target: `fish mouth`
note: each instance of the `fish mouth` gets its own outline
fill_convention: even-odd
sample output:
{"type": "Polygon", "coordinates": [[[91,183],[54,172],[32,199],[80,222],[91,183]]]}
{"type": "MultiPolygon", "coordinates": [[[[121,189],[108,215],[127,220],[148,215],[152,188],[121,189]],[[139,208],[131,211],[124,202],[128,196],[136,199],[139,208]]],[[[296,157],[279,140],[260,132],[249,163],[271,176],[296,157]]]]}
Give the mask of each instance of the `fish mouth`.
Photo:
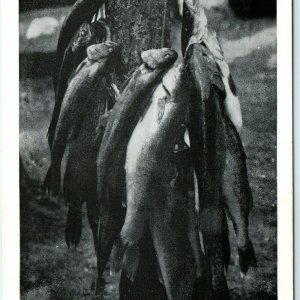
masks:
{"type": "Polygon", "coordinates": [[[108,52],[111,53],[113,52],[118,48],[119,44],[115,42],[111,41],[107,41],[104,43],[108,48],[108,52]]]}
{"type": "Polygon", "coordinates": [[[141,57],[142,60],[148,68],[154,70],[154,69],[158,69],[165,68],[174,64],[178,57],[178,55],[176,51],[172,49],[168,48],[164,48],[160,49],[152,49],[142,52],[141,57]]]}
{"type": "Polygon", "coordinates": [[[174,64],[178,57],[178,55],[176,51],[172,49],[168,48],[165,48],[161,49],[163,53],[163,59],[159,66],[172,65],[174,64]]]}

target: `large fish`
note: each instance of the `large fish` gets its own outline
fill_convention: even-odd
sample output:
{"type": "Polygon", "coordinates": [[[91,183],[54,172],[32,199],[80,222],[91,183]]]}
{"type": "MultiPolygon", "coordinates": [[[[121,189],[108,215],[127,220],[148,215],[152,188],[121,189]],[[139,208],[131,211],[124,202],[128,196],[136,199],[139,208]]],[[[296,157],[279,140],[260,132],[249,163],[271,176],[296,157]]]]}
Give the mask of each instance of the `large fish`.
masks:
{"type": "Polygon", "coordinates": [[[248,224],[249,222],[249,216],[253,203],[252,194],[248,178],[245,152],[239,135],[236,128],[228,117],[224,115],[225,121],[225,126],[226,134],[225,138],[226,142],[226,164],[223,176],[222,189],[222,195],[229,218],[232,220],[237,239],[237,245],[239,257],[239,263],[242,276],[246,275],[249,268],[257,266],[256,256],[249,234],[248,224]]]}
{"type": "Polygon", "coordinates": [[[56,55],[56,59],[54,69],[53,77],[54,89],[56,90],[59,78],[60,70],[65,52],[67,47],[75,33],[80,27],[83,23],[87,22],[88,23],[92,20],[93,16],[97,13],[99,9],[104,2],[104,0],[77,0],[64,20],[63,24],[60,31],[57,46],[56,55]]]}
{"type": "Polygon", "coordinates": [[[197,227],[195,201],[188,195],[188,187],[185,181],[186,174],[180,174],[176,166],[176,151],[183,136],[187,119],[189,104],[189,96],[183,74],[183,66],[179,65],[171,69],[164,77],[162,83],[158,85],[151,99],[151,103],[137,125],[131,137],[127,148],[126,163],[126,202],[127,208],[125,221],[119,236],[113,248],[111,260],[111,273],[118,271],[122,266],[124,256],[124,267],[129,278],[133,279],[138,263],[138,243],[145,230],[149,227],[158,259],[161,275],[169,299],[191,299],[197,272],[196,266],[200,267],[200,242],[197,227]]]}
{"type": "MultiPolygon", "coordinates": [[[[200,57],[201,53],[198,53],[199,57],[192,68],[199,69],[198,75],[195,71],[195,80],[199,82],[199,86],[205,91],[205,87],[208,86],[205,81],[208,77],[215,78],[211,84],[220,87],[220,77],[223,84],[224,96],[218,97],[224,112],[222,116],[225,131],[226,161],[222,183],[222,195],[223,201],[226,211],[233,223],[236,234],[241,272],[244,276],[247,272],[249,267],[256,267],[256,260],[254,250],[249,236],[248,227],[248,219],[252,204],[252,196],[247,174],[247,169],[244,150],[238,133],[241,131],[242,123],[242,119],[240,105],[235,86],[228,65],[224,59],[224,55],[215,33],[208,28],[206,16],[199,0],[186,0],[185,3],[188,8],[187,17],[191,17],[190,23],[186,27],[186,34],[191,35],[188,44],[194,48],[202,48],[203,58],[200,57]],[[201,72],[201,68],[209,64],[208,68],[210,72],[201,72]],[[213,73],[218,76],[212,76],[213,73]]],[[[199,88],[199,101],[205,97],[199,88]]],[[[205,119],[199,116],[200,120],[205,119]]],[[[210,118],[207,122],[211,122],[210,118]]]]}
{"type": "Polygon", "coordinates": [[[91,24],[87,23],[83,23],[77,31],[65,50],[63,59],[60,67],[59,76],[55,93],[55,104],[50,125],[48,131],[48,140],[50,148],[52,147],[55,131],[64,95],[68,86],[68,81],[72,74],[78,66],[87,56],[87,47],[93,44],[97,44],[103,42],[107,36],[107,31],[105,35],[105,25],[102,21],[98,21],[91,24]]]}
{"type": "Polygon", "coordinates": [[[210,271],[212,286],[212,296],[216,299],[229,299],[229,294],[226,280],[224,272],[225,258],[223,251],[223,204],[220,196],[222,177],[225,165],[225,155],[226,151],[225,140],[225,134],[222,116],[224,112],[220,102],[224,97],[224,88],[220,73],[212,57],[211,52],[204,46],[198,43],[190,45],[186,53],[187,69],[191,85],[191,107],[189,129],[191,151],[194,169],[197,176],[199,191],[199,214],[200,228],[203,235],[206,256],[210,271]]]}
{"type": "Polygon", "coordinates": [[[87,213],[90,226],[92,230],[96,250],[97,252],[97,226],[99,216],[97,206],[97,174],[96,159],[105,128],[108,115],[108,110],[114,103],[105,85],[100,85],[98,90],[86,105],[85,110],[85,115],[81,123],[81,127],[77,138],[69,143],[66,167],[63,184],[63,193],[65,201],[68,205],[68,211],[65,232],[66,241],[68,246],[77,246],[80,240],[82,227],[82,207],[83,203],[87,202],[87,213]]]}
{"type": "Polygon", "coordinates": [[[225,153],[226,151],[224,126],[222,117],[224,108],[221,104],[221,100],[224,99],[225,91],[220,69],[215,62],[214,55],[220,55],[217,47],[213,54],[203,41],[207,35],[206,20],[203,10],[197,11],[199,15],[194,11],[194,7],[189,3],[193,1],[185,1],[189,4],[190,12],[194,14],[192,34],[189,38],[189,43],[185,55],[191,91],[191,103],[190,122],[188,127],[193,164],[197,178],[199,198],[199,223],[203,238],[207,266],[209,279],[209,286],[206,297],[209,299],[230,299],[226,278],[224,271],[229,258],[224,255],[229,252],[224,250],[224,241],[228,240],[228,236],[224,238],[224,210],[220,192],[221,192],[222,177],[225,165],[225,153]]]}
{"type": "Polygon", "coordinates": [[[117,183],[120,176],[116,176],[120,165],[117,161],[120,155],[124,161],[125,159],[126,147],[130,136],[138,120],[139,115],[144,107],[147,103],[155,86],[159,83],[163,75],[173,64],[177,58],[177,53],[173,50],[166,48],[161,49],[155,49],[144,51],[141,55],[143,63],[133,74],[118,99],[113,109],[106,128],[97,161],[98,167],[98,190],[100,203],[102,203],[102,198],[107,198],[108,203],[112,202],[105,196],[108,189],[115,190],[115,180],[117,183]]]}
{"type": "Polygon", "coordinates": [[[61,162],[66,149],[67,144],[78,136],[83,118],[89,117],[86,115],[86,107],[90,100],[99,96],[98,91],[103,84],[102,80],[106,72],[107,63],[109,58],[117,48],[117,44],[108,40],[107,42],[89,46],[87,50],[87,58],[81,63],[73,74],[63,100],[59,117],[51,150],[51,164],[44,182],[45,187],[55,195],[59,194],[60,188],[60,184],[61,162]]]}
{"type": "Polygon", "coordinates": [[[166,48],[161,49],[154,49],[143,52],[141,56],[143,63],[133,74],[117,100],[109,118],[98,155],[97,162],[98,182],[97,186],[98,192],[98,201],[100,208],[100,214],[98,236],[99,240],[98,255],[98,281],[100,280],[110,254],[113,243],[121,228],[124,217],[124,212],[122,206],[122,199],[124,191],[125,175],[124,165],[125,161],[127,144],[131,135],[144,107],[147,103],[155,86],[160,82],[162,77],[167,70],[173,65],[177,58],[177,53],[173,50],[166,48]]]}

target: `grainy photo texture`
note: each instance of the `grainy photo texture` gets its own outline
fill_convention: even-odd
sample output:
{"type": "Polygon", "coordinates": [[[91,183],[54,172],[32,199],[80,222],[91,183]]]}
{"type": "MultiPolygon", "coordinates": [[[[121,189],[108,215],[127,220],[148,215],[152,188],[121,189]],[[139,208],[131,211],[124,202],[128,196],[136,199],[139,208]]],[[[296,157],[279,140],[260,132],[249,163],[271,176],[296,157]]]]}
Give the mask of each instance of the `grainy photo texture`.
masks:
{"type": "Polygon", "coordinates": [[[121,299],[126,300],[187,299],[277,299],[277,229],[276,128],[277,102],[276,0],[157,0],[153,1],[137,0],[20,0],[19,36],[20,46],[20,173],[21,299],[121,299]]]}

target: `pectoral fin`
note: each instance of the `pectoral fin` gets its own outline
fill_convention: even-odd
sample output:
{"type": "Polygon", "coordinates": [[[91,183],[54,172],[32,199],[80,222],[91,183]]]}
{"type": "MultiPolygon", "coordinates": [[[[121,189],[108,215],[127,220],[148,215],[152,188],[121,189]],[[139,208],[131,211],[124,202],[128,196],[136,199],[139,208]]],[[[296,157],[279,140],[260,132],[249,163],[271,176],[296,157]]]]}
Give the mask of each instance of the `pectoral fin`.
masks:
{"type": "Polygon", "coordinates": [[[161,284],[164,285],[165,285],[164,282],[162,274],[161,269],[158,263],[157,264],[157,272],[158,278],[161,284]]]}
{"type": "Polygon", "coordinates": [[[117,273],[123,268],[124,262],[124,257],[125,253],[129,247],[122,241],[121,236],[114,244],[111,252],[110,265],[110,275],[113,276],[117,273]]]}
{"type": "Polygon", "coordinates": [[[187,146],[190,148],[190,139],[188,130],[186,129],[185,133],[184,134],[184,140],[187,146]]]}
{"type": "Polygon", "coordinates": [[[255,268],[257,267],[257,262],[255,252],[252,244],[250,240],[247,245],[243,248],[242,249],[238,249],[239,257],[239,261],[241,272],[241,276],[244,277],[245,277],[250,267],[255,268]]]}

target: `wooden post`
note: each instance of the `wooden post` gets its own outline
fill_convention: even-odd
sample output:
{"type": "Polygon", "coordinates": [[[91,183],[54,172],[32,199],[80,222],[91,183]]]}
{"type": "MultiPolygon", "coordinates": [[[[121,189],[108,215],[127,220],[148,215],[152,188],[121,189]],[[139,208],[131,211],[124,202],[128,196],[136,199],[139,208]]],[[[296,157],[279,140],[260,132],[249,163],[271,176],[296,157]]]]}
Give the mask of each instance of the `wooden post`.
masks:
{"type": "Polygon", "coordinates": [[[171,23],[169,3],[170,0],[157,0],[153,1],[145,0],[113,0],[111,1],[106,1],[106,8],[107,24],[111,29],[112,35],[112,39],[121,45],[121,63],[118,67],[116,74],[118,84],[121,84],[134,70],[141,63],[140,56],[140,52],[153,48],[161,48],[163,42],[163,47],[170,47],[170,37],[171,23]]]}

